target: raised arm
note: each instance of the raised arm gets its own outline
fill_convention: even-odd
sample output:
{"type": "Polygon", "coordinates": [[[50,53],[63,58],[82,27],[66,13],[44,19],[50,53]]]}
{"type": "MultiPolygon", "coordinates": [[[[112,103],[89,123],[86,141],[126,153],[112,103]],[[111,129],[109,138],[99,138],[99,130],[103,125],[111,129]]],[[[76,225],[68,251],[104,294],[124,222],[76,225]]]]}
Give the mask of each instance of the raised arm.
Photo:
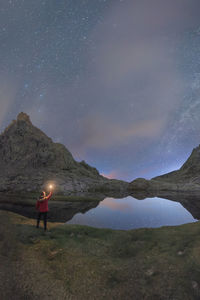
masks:
{"type": "Polygon", "coordinates": [[[52,191],[50,191],[49,195],[44,198],[48,200],[50,199],[52,195],[52,191]]]}

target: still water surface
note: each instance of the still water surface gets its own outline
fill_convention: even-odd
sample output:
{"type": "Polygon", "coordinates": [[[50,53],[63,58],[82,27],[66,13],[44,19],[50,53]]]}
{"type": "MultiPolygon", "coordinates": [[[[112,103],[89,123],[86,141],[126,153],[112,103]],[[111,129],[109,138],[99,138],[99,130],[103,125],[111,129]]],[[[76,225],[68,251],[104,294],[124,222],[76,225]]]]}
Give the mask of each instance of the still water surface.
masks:
{"type": "Polygon", "coordinates": [[[85,225],[102,228],[123,229],[127,230],[129,229],[147,227],[156,227],[177,225],[198,221],[178,202],[169,200],[155,197],[156,198],[147,198],[144,200],[138,200],[132,197],[127,197],[122,199],[106,198],[102,201],[99,204],[96,208],[93,208],[88,211],[84,213],[79,213],[75,214],[71,220],[66,223],[71,224],[78,224],[85,225]]]}

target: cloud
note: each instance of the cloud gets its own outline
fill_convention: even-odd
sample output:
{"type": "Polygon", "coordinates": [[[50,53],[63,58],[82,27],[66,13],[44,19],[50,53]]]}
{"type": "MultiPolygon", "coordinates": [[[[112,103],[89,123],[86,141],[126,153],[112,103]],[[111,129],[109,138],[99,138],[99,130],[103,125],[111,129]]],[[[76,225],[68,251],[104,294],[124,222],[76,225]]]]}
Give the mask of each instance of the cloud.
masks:
{"type": "Polygon", "coordinates": [[[107,178],[111,179],[118,178],[119,174],[117,171],[112,171],[108,173],[101,173],[101,175],[107,178]]]}
{"type": "Polygon", "coordinates": [[[125,179],[129,174],[126,172],[119,169],[115,169],[109,172],[102,172],[101,175],[110,179],[114,179],[118,178],[118,179],[122,178],[125,179]]]}
{"type": "Polygon", "coordinates": [[[122,144],[128,140],[139,138],[147,138],[151,139],[157,137],[161,134],[163,127],[163,119],[153,120],[146,120],[127,126],[122,125],[118,123],[110,122],[104,118],[101,119],[97,116],[82,120],[82,130],[81,135],[82,139],[78,141],[80,148],[84,148],[89,146],[92,148],[109,148],[118,145],[122,144]]]}
{"type": "Polygon", "coordinates": [[[13,79],[9,76],[0,74],[0,126],[2,126],[3,125],[10,114],[12,110],[12,108],[15,102],[15,99],[17,91],[17,85],[16,80],[13,79]]]}
{"type": "Polygon", "coordinates": [[[152,141],[158,142],[168,129],[169,122],[173,119],[174,113],[179,107],[182,101],[185,90],[185,83],[181,72],[177,67],[176,47],[180,41],[183,32],[198,24],[197,2],[184,0],[170,1],[151,0],[151,4],[146,0],[124,1],[113,6],[105,17],[104,22],[95,27],[90,37],[93,42],[87,53],[88,67],[87,74],[80,78],[79,85],[71,86],[68,90],[70,98],[74,99],[78,111],[85,105],[79,117],[78,136],[72,137],[70,141],[72,148],[83,153],[92,148],[110,148],[119,144],[128,143],[133,148],[133,152],[139,150],[135,146],[140,138],[143,142],[143,147],[147,148],[152,141]],[[79,143],[74,139],[78,138],[79,143]]]}
{"type": "Polygon", "coordinates": [[[105,200],[101,202],[99,206],[107,207],[115,211],[122,211],[120,212],[127,211],[131,211],[129,210],[133,208],[132,207],[131,204],[127,203],[123,203],[123,199],[121,202],[116,201],[116,199],[110,198],[106,198],[105,200]]]}
{"type": "Polygon", "coordinates": [[[134,157],[138,151],[139,145],[145,149],[153,142],[158,143],[167,130],[169,123],[173,117],[174,111],[178,109],[182,100],[184,92],[184,82],[181,74],[177,67],[177,58],[175,54],[175,50],[182,33],[198,23],[198,6],[197,1],[180,0],[172,1],[152,0],[150,4],[148,0],[129,1],[117,2],[110,7],[104,17],[104,21],[95,26],[88,38],[87,50],[85,47],[84,58],[87,62],[84,71],[73,82],[67,83],[65,87],[61,84],[55,89],[54,85],[48,88],[45,102],[48,107],[48,116],[43,109],[39,114],[37,106],[28,109],[34,121],[39,126],[43,121],[46,125],[50,116],[51,120],[46,132],[52,137],[63,136],[63,141],[77,157],[82,158],[86,156],[87,151],[98,149],[108,150],[108,156],[112,147],[128,144],[127,146],[134,157]],[[59,116],[59,120],[53,116],[59,116]]]}

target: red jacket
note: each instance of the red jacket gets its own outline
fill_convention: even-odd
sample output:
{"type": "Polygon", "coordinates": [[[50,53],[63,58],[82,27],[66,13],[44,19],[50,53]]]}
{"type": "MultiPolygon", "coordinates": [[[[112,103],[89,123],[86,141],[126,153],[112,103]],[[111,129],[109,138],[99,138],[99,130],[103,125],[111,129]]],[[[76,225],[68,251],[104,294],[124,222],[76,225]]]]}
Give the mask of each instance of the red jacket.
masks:
{"type": "Polygon", "coordinates": [[[50,192],[48,196],[47,196],[45,200],[41,201],[37,200],[36,207],[39,211],[40,212],[47,212],[48,210],[48,201],[51,197],[52,196],[52,192],[50,192]]]}

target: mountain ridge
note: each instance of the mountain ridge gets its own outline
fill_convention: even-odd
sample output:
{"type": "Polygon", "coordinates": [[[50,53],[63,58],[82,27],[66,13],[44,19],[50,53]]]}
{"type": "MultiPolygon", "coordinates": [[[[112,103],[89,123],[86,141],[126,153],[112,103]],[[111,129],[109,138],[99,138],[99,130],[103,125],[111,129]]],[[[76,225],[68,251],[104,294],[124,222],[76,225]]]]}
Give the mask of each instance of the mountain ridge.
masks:
{"type": "Polygon", "coordinates": [[[73,157],[70,151],[63,145],[59,143],[54,143],[51,138],[47,136],[44,132],[32,124],[29,116],[25,113],[21,112],[17,117],[17,119],[12,121],[5,129],[0,136],[0,191],[5,191],[9,190],[16,191],[37,191],[47,186],[49,182],[55,183],[56,188],[56,192],[60,192],[66,194],[70,192],[75,192],[92,190],[96,188],[101,189],[123,189],[122,185],[124,186],[129,184],[119,180],[110,180],[100,175],[97,169],[88,165],[85,161],[77,162],[73,157]]]}
{"type": "Polygon", "coordinates": [[[129,190],[157,191],[177,191],[200,192],[200,145],[193,149],[190,155],[183,165],[177,170],[158,176],[154,177],[149,180],[142,178],[138,178],[129,183],[129,190]]]}

